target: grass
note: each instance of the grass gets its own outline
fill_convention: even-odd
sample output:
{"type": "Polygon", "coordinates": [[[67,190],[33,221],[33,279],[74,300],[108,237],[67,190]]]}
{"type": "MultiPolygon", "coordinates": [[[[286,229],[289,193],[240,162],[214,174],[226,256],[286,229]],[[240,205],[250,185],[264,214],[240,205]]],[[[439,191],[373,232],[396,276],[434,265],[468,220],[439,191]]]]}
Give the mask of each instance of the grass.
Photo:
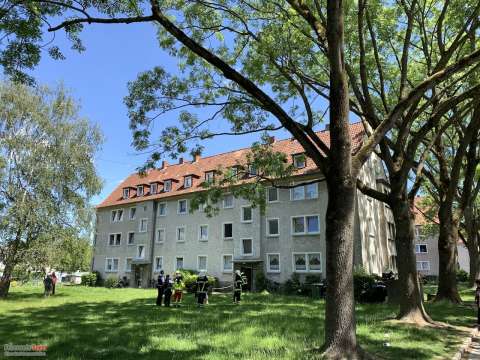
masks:
{"type": "MultiPolygon", "coordinates": [[[[155,306],[155,290],[90,288],[78,286],[58,286],[58,294],[48,299],[43,298],[39,287],[23,286],[13,288],[8,299],[0,302],[0,344],[35,344],[48,345],[47,358],[67,360],[88,359],[161,359],[318,359],[318,351],[314,350],[322,345],[324,312],[324,301],[300,297],[253,294],[245,294],[243,303],[239,306],[231,305],[230,295],[214,295],[210,297],[210,304],[202,309],[196,309],[192,295],[187,295],[182,308],[159,308],[155,306]]],[[[465,330],[457,329],[419,328],[393,321],[396,309],[386,304],[381,305],[357,305],[357,330],[359,342],[368,351],[377,357],[385,359],[431,359],[450,358],[467,335],[465,330]]],[[[442,321],[455,326],[472,326],[476,320],[473,306],[456,306],[440,303],[427,305],[427,310],[435,320],[442,321]]],[[[471,301],[473,293],[469,290],[462,290],[462,296],[471,301]]]]}

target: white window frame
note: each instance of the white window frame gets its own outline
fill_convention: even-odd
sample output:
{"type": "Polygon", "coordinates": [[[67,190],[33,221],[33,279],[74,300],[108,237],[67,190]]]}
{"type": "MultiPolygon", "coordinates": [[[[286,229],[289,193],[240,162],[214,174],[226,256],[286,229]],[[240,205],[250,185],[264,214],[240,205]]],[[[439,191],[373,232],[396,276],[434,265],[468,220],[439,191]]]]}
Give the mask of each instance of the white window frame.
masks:
{"type": "MultiPolygon", "coordinates": [[[[280,218],[266,218],[266,236],[269,237],[276,237],[280,236],[280,218]],[[277,227],[278,233],[275,234],[271,233],[270,234],[270,230],[269,221],[272,220],[277,220],[277,227]]],[[[293,223],[293,220],[292,221],[293,223]]]]}
{"type": "Polygon", "coordinates": [[[121,246],[122,236],[123,234],[121,232],[117,232],[115,233],[109,233],[108,236],[108,245],[110,246],[114,246],[116,247],[121,246]],[[120,243],[117,245],[116,243],[115,245],[116,239],[116,235],[120,235],[120,243]],[[114,235],[114,245],[110,244],[110,236],[113,235],[114,235]]]}
{"type": "Polygon", "coordinates": [[[233,261],[233,254],[222,254],[222,272],[225,273],[233,273],[234,266],[233,261]],[[225,269],[225,261],[224,261],[227,256],[231,257],[232,268],[230,269],[225,269]]]}
{"type": "Polygon", "coordinates": [[[105,272],[108,273],[118,273],[120,264],[120,258],[116,257],[109,257],[105,258],[105,272]],[[108,260],[111,260],[112,262],[112,270],[108,270],[108,260]],[[117,260],[117,268],[115,269],[113,269],[114,265],[114,260],[117,260]]]}
{"type": "Polygon", "coordinates": [[[223,197],[222,202],[224,210],[225,209],[231,209],[235,207],[235,198],[232,193],[231,195],[229,192],[229,194],[225,194],[223,197]],[[225,202],[225,198],[228,196],[231,196],[232,200],[232,205],[230,206],[226,206],[225,202]]]}
{"type": "Polygon", "coordinates": [[[233,233],[233,222],[226,222],[222,223],[222,238],[225,240],[232,240],[234,238],[233,233]],[[231,224],[232,226],[232,236],[230,237],[226,237],[225,234],[225,225],[227,224],[231,224]]]}
{"type": "Polygon", "coordinates": [[[213,183],[215,179],[215,171],[209,171],[205,172],[205,178],[204,176],[205,182],[209,183],[213,183]],[[210,177],[211,174],[211,179],[210,177]]]}
{"type": "Polygon", "coordinates": [[[174,266],[175,264],[175,270],[177,270],[184,269],[185,267],[185,257],[183,256],[175,256],[175,261],[174,266]],[[177,260],[181,258],[182,260],[182,268],[178,268],[177,265],[178,265],[177,260]]]}
{"type": "Polygon", "coordinates": [[[323,262],[322,261],[322,256],[321,251],[318,251],[314,252],[292,252],[292,268],[293,272],[298,273],[322,273],[323,262]],[[309,254],[318,254],[320,259],[320,270],[312,270],[310,269],[309,258],[309,254]],[[305,259],[306,266],[306,270],[297,270],[295,266],[295,255],[303,255],[305,259]]]}
{"type": "Polygon", "coordinates": [[[163,256],[156,256],[154,260],[154,273],[159,273],[162,269],[163,271],[163,256]],[[158,261],[157,263],[157,259],[161,259],[161,267],[159,268],[157,267],[158,261]]]}
{"type": "Polygon", "coordinates": [[[128,232],[127,241],[127,245],[130,246],[135,245],[135,233],[134,231],[130,231],[128,232]],[[134,234],[133,239],[134,240],[133,243],[130,243],[130,234],[134,234]]]}
{"type": "Polygon", "coordinates": [[[159,212],[158,211],[158,216],[165,217],[163,216],[167,216],[167,202],[161,202],[158,204],[158,208],[160,208],[160,205],[165,205],[165,212],[166,213],[162,214],[159,212]]]}
{"type": "Polygon", "coordinates": [[[254,177],[258,175],[258,170],[254,165],[250,164],[248,166],[248,177],[254,177]]]}
{"type": "Polygon", "coordinates": [[[266,195],[266,199],[267,203],[275,203],[279,202],[279,189],[275,187],[268,187],[267,190],[266,195]],[[269,191],[272,189],[276,190],[276,200],[272,200],[272,202],[269,198],[269,191]]]}
{"type": "Polygon", "coordinates": [[[178,243],[184,243],[186,240],[186,226],[184,225],[180,226],[178,226],[176,227],[176,231],[175,236],[177,244],[178,243]],[[184,233],[184,238],[183,240],[179,240],[179,229],[183,229],[184,230],[183,235],[184,233]]]}
{"type": "Polygon", "coordinates": [[[241,220],[240,218],[241,223],[252,223],[253,221],[253,209],[251,205],[245,205],[241,207],[241,220]],[[251,214],[251,219],[249,220],[244,220],[244,209],[246,208],[250,208],[251,214]]]}
{"type": "Polygon", "coordinates": [[[144,259],[146,258],[145,254],[146,256],[146,246],[143,244],[138,244],[137,247],[136,251],[136,255],[139,255],[139,248],[142,247],[143,247],[144,256],[143,257],[137,256],[135,257],[138,259],[144,259]]]}
{"type": "Polygon", "coordinates": [[[177,214],[180,215],[184,215],[188,214],[188,203],[187,199],[179,199],[177,203],[177,214]],[[185,212],[180,212],[180,204],[181,202],[185,202],[185,212]]]}
{"type": "Polygon", "coordinates": [[[293,185],[293,186],[290,190],[290,200],[293,201],[301,201],[305,200],[305,186],[300,186],[302,185],[297,186],[293,185]],[[295,188],[301,188],[303,192],[303,196],[301,198],[295,199],[294,196],[294,192],[295,188]]]}
{"type": "Polygon", "coordinates": [[[124,209],[122,208],[114,210],[111,211],[111,213],[110,222],[112,223],[119,222],[123,221],[124,213],[124,209]],[[118,215],[121,210],[121,215],[120,219],[118,219],[118,215]],[[115,215],[113,219],[112,214],[115,213],[115,215]]]}
{"type": "Polygon", "coordinates": [[[132,265],[130,262],[130,270],[127,266],[128,262],[129,259],[132,263],[133,259],[132,257],[126,257],[125,260],[125,266],[124,270],[127,274],[128,273],[132,272],[132,265]]]}
{"type": "Polygon", "coordinates": [[[165,180],[164,182],[163,191],[166,192],[170,192],[172,189],[172,180],[165,180]]]}
{"type": "Polygon", "coordinates": [[[198,229],[198,240],[202,242],[208,241],[209,237],[209,225],[207,224],[199,224],[198,229]],[[202,227],[206,227],[207,231],[207,236],[206,238],[202,238],[201,235],[202,235],[201,231],[202,227]]]}
{"type": "Polygon", "coordinates": [[[427,254],[428,252],[428,247],[426,243],[417,243],[419,244],[415,244],[415,253],[418,254],[427,254]],[[420,246],[423,245],[424,245],[426,250],[425,252],[421,252],[420,250],[420,246]]]}
{"type": "Polygon", "coordinates": [[[197,258],[197,270],[200,271],[207,271],[208,267],[208,256],[206,255],[198,255],[197,258]],[[205,269],[200,269],[200,259],[201,257],[205,257],[205,269]]]}
{"type": "Polygon", "coordinates": [[[321,229],[320,218],[319,214],[308,214],[306,215],[299,215],[291,216],[290,219],[291,235],[294,236],[316,235],[320,234],[321,229]],[[318,226],[319,230],[316,232],[308,232],[307,217],[317,217],[318,221],[318,226]],[[293,221],[294,218],[300,218],[303,217],[304,219],[304,232],[297,232],[299,233],[294,232],[294,228],[293,221]]]}
{"type": "Polygon", "coordinates": [[[319,195],[319,191],[318,182],[314,182],[316,183],[308,184],[304,185],[304,200],[314,200],[318,199],[319,195]],[[316,196],[314,197],[308,197],[307,199],[307,187],[310,186],[314,186],[316,190],[315,192],[316,196]]]}
{"type": "Polygon", "coordinates": [[[193,184],[193,179],[191,175],[187,176],[185,176],[184,179],[184,188],[191,188],[193,184]]]}
{"type": "Polygon", "coordinates": [[[423,260],[421,261],[417,261],[416,263],[417,267],[417,271],[430,271],[430,261],[423,260]],[[422,268],[420,269],[418,269],[418,265],[419,263],[424,264],[427,264],[428,265],[426,269],[423,268],[423,265],[421,266],[422,268]]]}
{"type": "Polygon", "coordinates": [[[139,231],[137,232],[141,233],[145,233],[148,232],[148,218],[143,218],[139,219],[139,231]],[[146,220],[146,225],[145,230],[142,230],[142,224],[143,220],[146,220]]]}
{"type": "Polygon", "coordinates": [[[142,196],[144,196],[144,192],[145,194],[144,190],[145,190],[143,185],[137,185],[137,197],[142,196]],[[140,190],[142,191],[139,191],[140,190]]]}
{"type": "Polygon", "coordinates": [[[253,256],[254,252],[253,245],[253,238],[242,238],[241,241],[241,252],[242,256],[253,256]],[[244,250],[244,240],[250,240],[251,244],[251,253],[245,253],[244,250]]]}
{"type": "Polygon", "coordinates": [[[281,260],[280,253],[266,253],[267,271],[267,273],[280,273],[281,271],[281,260]],[[272,255],[277,255],[278,257],[279,263],[278,267],[280,268],[277,270],[272,270],[270,267],[269,255],[270,256],[272,255]]]}
{"type": "Polygon", "coordinates": [[[161,244],[165,242],[166,238],[166,228],[164,227],[158,227],[156,230],[155,238],[155,242],[158,244],[161,244]],[[160,240],[159,235],[159,231],[160,231],[163,230],[163,238],[164,239],[160,240]]]}
{"type": "Polygon", "coordinates": [[[129,210],[129,220],[135,220],[136,216],[137,210],[136,206],[132,207],[130,207],[129,210]],[[135,209],[135,212],[132,218],[132,209],[135,209]]]}
{"type": "Polygon", "coordinates": [[[150,194],[153,195],[158,193],[158,183],[154,182],[156,183],[151,183],[150,186],[150,194]]]}
{"type": "Polygon", "coordinates": [[[299,154],[294,154],[292,160],[293,166],[297,169],[302,169],[306,167],[307,165],[307,158],[305,154],[303,153],[299,154]],[[303,166],[297,166],[298,164],[297,160],[299,157],[303,157],[303,166]]]}
{"type": "Polygon", "coordinates": [[[130,195],[130,189],[128,188],[123,188],[123,199],[128,199],[130,195]]]}

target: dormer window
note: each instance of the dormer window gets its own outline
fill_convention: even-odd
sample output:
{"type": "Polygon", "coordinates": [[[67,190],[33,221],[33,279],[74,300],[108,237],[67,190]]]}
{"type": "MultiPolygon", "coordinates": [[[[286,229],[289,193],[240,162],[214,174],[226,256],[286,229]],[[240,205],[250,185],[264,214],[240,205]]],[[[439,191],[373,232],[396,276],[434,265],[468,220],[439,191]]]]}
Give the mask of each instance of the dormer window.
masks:
{"type": "Polygon", "coordinates": [[[236,179],[238,178],[239,170],[237,166],[235,166],[231,168],[232,179],[236,179]]]}
{"type": "Polygon", "coordinates": [[[172,181],[170,180],[165,180],[164,185],[164,192],[170,192],[172,188],[172,181]]]}
{"type": "Polygon", "coordinates": [[[124,188],[123,191],[123,199],[128,199],[129,197],[129,188],[124,188]]]}
{"type": "Polygon", "coordinates": [[[214,180],[214,171],[207,171],[209,172],[205,172],[205,181],[208,183],[212,183],[214,180]]]}
{"type": "Polygon", "coordinates": [[[157,193],[158,189],[158,184],[156,183],[151,183],[150,188],[150,194],[152,194],[152,195],[157,193]]]}
{"type": "Polygon", "coordinates": [[[192,187],[192,176],[185,176],[184,179],[184,188],[188,188],[192,187]]]}
{"type": "Polygon", "coordinates": [[[297,154],[293,155],[293,163],[294,167],[298,169],[306,167],[306,158],[304,154],[297,154]]]}
{"type": "Polygon", "coordinates": [[[252,177],[257,176],[257,167],[256,169],[255,165],[250,164],[248,167],[249,175],[249,177],[252,177]]]}
{"type": "Polygon", "coordinates": [[[143,196],[144,194],[144,189],[143,185],[138,185],[137,188],[137,196],[143,196]]]}

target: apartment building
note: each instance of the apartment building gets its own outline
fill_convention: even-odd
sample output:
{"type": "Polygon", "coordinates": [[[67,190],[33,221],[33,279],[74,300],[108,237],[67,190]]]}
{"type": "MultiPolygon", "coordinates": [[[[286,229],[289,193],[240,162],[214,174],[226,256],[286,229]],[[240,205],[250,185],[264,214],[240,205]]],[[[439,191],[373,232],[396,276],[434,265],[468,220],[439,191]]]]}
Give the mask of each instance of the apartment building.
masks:
{"type": "MultiPolygon", "coordinates": [[[[201,209],[191,212],[190,203],[196,193],[203,190],[201,183],[214,179],[217,170],[236,166],[245,161],[249,148],[202,158],[197,156],[190,161],[179,160],[178,164],[169,164],[164,160],[160,168],[149,171],[144,178],[135,173],[127,177],[97,208],[97,217],[94,254],[92,268],[104,276],[128,277],[133,286],[148,287],[162,269],[168,274],[177,269],[205,270],[226,284],[231,281],[234,270],[239,269],[245,273],[253,288],[256,273],[262,271],[269,279],[282,283],[297,272],[302,278],[310,274],[325,276],[325,218],[327,203],[327,191],[323,176],[312,160],[303,156],[304,150],[298,142],[292,139],[273,141],[274,150],[284,152],[297,170],[288,183],[293,186],[314,180],[318,182],[286,189],[271,187],[266,190],[266,208],[264,213],[250,205],[245,199],[237,198],[226,192],[218,206],[220,210],[216,216],[208,217],[201,209]]],[[[358,192],[357,197],[355,224],[355,264],[362,266],[369,272],[378,274],[391,269],[395,270],[395,254],[391,213],[387,206],[358,192]]],[[[361,177],[364,182],[383,191],[386,186],[385,175],[379,159],[373,155],[363,167],[361,177]]],[[[365,138],[362,123],[351,124],[350,131],[355,152],[365,138]]],[[[329,131],[323,131],[318,134],[329,144],[329,131]]],[[[255,169],[251,169],[244,182],[255,176],[255,169]]]]}

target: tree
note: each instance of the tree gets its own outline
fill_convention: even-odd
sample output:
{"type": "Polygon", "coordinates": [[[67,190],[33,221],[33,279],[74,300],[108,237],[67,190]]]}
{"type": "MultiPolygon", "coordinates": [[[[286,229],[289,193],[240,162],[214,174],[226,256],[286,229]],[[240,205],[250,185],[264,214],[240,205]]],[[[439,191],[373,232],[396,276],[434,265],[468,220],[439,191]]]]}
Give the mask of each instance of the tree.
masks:
{"type": "Polygon", "coordinates": [[[5,266],[0,282],[0,297],[7,297],[12,273],[22,261],[28,261],[29,247],[39,241],[54,241],[56,233],[82,230],[90,220],[89,199],[100,191],[101,183],[97,175],[92,159],[101,142],[100,131],[78,115],[78,107],[61,87],[53,91],[46,88],[30,88],[23,85],[7,83],[0,85],[0,260],[5,266]]]}
{"type": "MultiPolygon", "coordinates": [[[[160,45],[179,59],[180,75],[172,76],[159,67],[142,74],[132,87],[127,100],[135,144],[139,150],[152,149],[151,161],[146,166],[153,166],[165,152],[175,156],[188,150],[201,151],[201,140],[218,135],[238,135],[284,128],[304,147],[305,153],[325,174],[329,193],[327,239],[327,282],[331,285],[327,294],[326,348],[331,357],[357,357],[358,353],[355,334],[352,276],[353,233],[353,204],[359,172],[364,162],[379,144],[386,161],[394,165],[390,150],[402,152],[405,139],[416,120],[438,98],[431,91],[455,75],[467,73],[480,59],[480,51],[464,53],[464,38],[478,27],[475,15],[465,15],[466,21],[459,22],[460,14],[478,13],[478,3],[457,0],[442,6],[443,2],[434,2],[432,6],[416,2],[374,2],[310,1],[152,1],[91,1],[77,8],[71,1],[55,1],[56,17],[64,21],[48,30],[64,29],[77,40],[83,24],[100,23],[107,24],[149,22],[158,25],[160,45]],[[352,156],[348,130],[348,109],[366,123],[367,135],[361,148],[352,156]],[[158,139],[151,140],[151,123],[168,111],[180,111],[179,125],[166,128],[158,139]],[[331,139],[328,147],[315,132],[325,110],[316,101],[319,97],[329,100],[331,139]],[[396,144],[384,137],[394,125],[399,130],[396,144]],[[225,131],[212,132],[208,125],[224,119],[225,131]],[[200,115],[187,111],[190,107],[205,108],[200,115]],[[430,63],[422,61],[426,53],[430,63]],[[446,43],[447,36],[455,41],[446,43]],[[99,17],[90,15],[92,9],[99,17]]],[[[400,269],[407,294],[401,315],[409,316],[420,311],[422,305],[414,267],[412,234],[408,233],[397,243],[408,262],[400,269]]],[[[392,202],[401,200],[397,220],[410,213],[405,193],[407,179],[403,174],[412,168],[393,166],[398,180],[398,190],[389,196],[392,202]]],[[[38,6],[50,6],[54,2],[38,0],[38,6]]],[[[361,186],[362,190],[374,194],[375,190],[361,186]]]]}

